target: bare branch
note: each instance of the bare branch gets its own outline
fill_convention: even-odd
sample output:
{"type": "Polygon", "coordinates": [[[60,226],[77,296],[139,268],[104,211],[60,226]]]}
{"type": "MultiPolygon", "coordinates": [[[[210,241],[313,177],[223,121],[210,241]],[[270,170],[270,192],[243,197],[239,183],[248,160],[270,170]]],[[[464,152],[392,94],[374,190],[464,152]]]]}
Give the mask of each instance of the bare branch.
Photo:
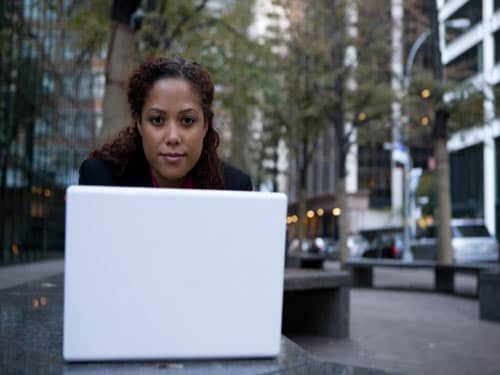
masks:
{"type": "Polygon", "coordinates": [[[202,1],[195,9],[193,13],[188,14],[184,16],[174,28],[172,32],[169,37],[165,40],[164,45],[164,49],[168,50],[172,43],[176,38],[182,34],[182,30],[183,28],[189,21],[203,10],[208,2],[208,0],[202,0],[202,1]]]}

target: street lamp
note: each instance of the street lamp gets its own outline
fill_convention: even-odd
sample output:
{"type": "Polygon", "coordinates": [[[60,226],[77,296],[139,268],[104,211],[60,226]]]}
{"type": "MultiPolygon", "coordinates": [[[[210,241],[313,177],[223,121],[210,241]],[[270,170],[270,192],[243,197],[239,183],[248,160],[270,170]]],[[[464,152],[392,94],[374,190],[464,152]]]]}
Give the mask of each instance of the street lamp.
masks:
{"type": "MultiPolygon", "coordinates": [[[[411,187],[411,176],[413,165],[409,147],[405,143],[405,137],[401,137],[396,142],[397,146],[392,146],[393,154],[396,148],[406,151],[407,155],[403,160],[404,172],[403,180],[404,200],[404,222],[403,259],[408,261],[411,260],[410,238],[411,224],[411,212],[410,203],[411,197],[410,193],[411,187]]],[[[421,33],[410,49],[406,63],[403,82],[404,95],[408,98],[412,76],[412,70],[417,53],[428,37],[432,34],[432,30],[428,29],[421,33]]],[[[445,21],[445,25],[451,28],[460,29],[468,29],[471,25],[471,21],[466,18],[461,18],[457,19],[452,19],[445,21]]],[[[405,128],[407,129],[410,123],[410,113],[408,100],[406,100],[405,111],[405,128]]]]}
{"type": "MultiPolygon", "coordinates": [[[[414,64],[414,60],[418,51],[423,44],[432,33],[433,30],[427,29],[418,36],[417,40],[413,44],[409,52],[405,68],[404,83],[403,85],[406,95],[408,95],[412,76],[412,69],[414,64]]],[[[471,25],[471,21],[466,18],[460,18],[456,19],[445,20],[445,26],[459,30],[463,30],[469,28],[471,25]]]]}

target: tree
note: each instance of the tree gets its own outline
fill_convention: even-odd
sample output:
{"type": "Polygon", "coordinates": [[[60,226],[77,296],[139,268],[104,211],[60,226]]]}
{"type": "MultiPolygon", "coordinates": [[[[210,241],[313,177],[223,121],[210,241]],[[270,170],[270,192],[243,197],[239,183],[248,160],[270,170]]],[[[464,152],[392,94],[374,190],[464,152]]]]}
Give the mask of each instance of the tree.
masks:
{"type": "Polygon", "coordinates": [[[386,11],[367,2],[337,1],[329,1],[329,15],[335,21],[331,23],[330,38],[334,41],[331,49],[332,67],[335,72],[333,87],[335,95],[333,104],[328,113],[335,129],[336,141],[336,180],[339,205],[342,213],[340,217],[340,252],[341,262],[348,258],[347,239],[349,231],[347,194],[346,193],[346,178],[349,171],[346,168],[346,161],[354,143],[381,143],[387,136],[387,127],[390,115],[390,103],[397,100],[390,86],[390,68],[391,42],[389,38],[391,23],[386,11]]]}
{"type": "MultiPolygon", "coordinates": [[[[107,105],[119,101],[124,104],[125,98],[124,83],[128,75],[129,64],[136,63],[150,56],[168,56],[179,55],[196,60],[208,67],[212,74],[216,85],[216,98],[217,124],[225,140],[224,154],[235,164],[255,174],[257,170],[255,157],[259,143],[252,141],[251,127],[253,111],[257,102],[258,84],[261,80],[263,65],[260,61],[263,51],[262,47],[248,35],[248,29],[253,21],[253,1],[244,2],[231,0],[220,2],[210,2],[206,0],[193,0],[177,1],[157,0],[145,2],[140,30],[134,35],[125,19],[130,19],[132,8],[123,13],[123,17],[116,20],[113,26],[129,39],[127,43],[109,47],[107,63],[107,93],[104,102],[104,118],[102,138],[106,138],[128,124],[128,109],[118,104],[107,105]],[[113,55],[120,55],[124,53],[131,56],[114,60],[113,55]]],[[[101,41],[82,33],[80,40],[81,45],[95,53],[99,52],[106,43],[106,33],[95,33],[101,41]]],[[[81,9],[76,28],[87,29],[93,18],[90,14],[103,7],[91,4],[81,9]]],[[[120,2],[114,1],[113,8],[118,7],[120,2]]],[[[110,35],[110,39],[118,37],[110,35]]]]}
{"type": "Polygon", "coordinates": [[[451,211],[449,157],[447,146],[447,142],[450,131],[472,127],[484,121],[483,106],[485,88],[473,82],[464,81],[464,77],[469,77],[473,74],[467,63],[454,67],[447,68],[445,78],[439,45],[439,27],[437,9],[437,5],[434,0],[427,9],[422,9],[413,5],[414,14],[421,31],[430,26],[431,35],[432,69],[432,75],[427,71],[421,71],[415,83],[415,89],[408,93],[408,105],[414,110],[410,112],[410,123],[414,124],[411,131],[416,138],[423,137],[425,141],[432,144],[434,158],[436,166],[435,187],[435,192],[437,207],[435,214],[438,229],[437,234],[438,241],[437,252],[437,260],[448,263],[453,261],[453,251],[451,247],[451,211]],[[420,12],[426,10],[427,14],[420,12]]]}
{"type": "Polygon", "coordinates": [[[134,49],[135,43],[134,36],[138,26],[133,23],[132,16],[137,10],[140,4],[140,0],[113,0],[111,15],[112,25],[110,38],[108,44],[108,50],[106,62],[106,80],[104,97],[103,102],[103,124],[100,136],[101,140],[105,140],[113,135],[129,121],[128,108],[126,93],[127,80],[132,68],[134,59],[134,49]]]}
{"type": "MultiPolygon", "coordinates": [[[[283,8],[289,23],[287,30],[281,33],[281,39],[286,48],[281,67],[286,98],[275,111],[286,127],[286,139],[297,169],[299,198],[298,214],[301,221],[305,216],[305,198],[310,163],[318,141],[329,128],[333,127],[335,136],[335,167],[336,196],[341,209],[340,224],[340,234],[342,259],[347,258],[346,241],[349,230],[347,198],[345,183],[347,174],[346,161],[352,146],[359,141],[383,139],[386,133],[383,129],[388,120],[390,107],[386,104],[391,102],[393,96],[389,86],[389,57],[388,22],[383,22],[384,11],[361,2],[343,1],[318,1],[313,4],[303,1],[275,1],[283,8]]],[[[302,225],[299,225],[299,243],[302,236],[302,225]]]]}
{"type": "Polygon", "coordinates": [[[275,125],[269,138],[274,139],[280,134],[284,137],[295,163],[295,172],[297,176],[298,208],[299,223],[298,228],[299,249],[304,235],[302,221],[305,220],[307,185],[307,179],[317,139],[329,124],[325,115],[331,96],[328,89],[329,65],[329,44],[324,37],[324,2],[318,2],[312,7],[304,2],[292,1],[275,1],[274,4],[280,7],[289,23],[284,31],[276,25],[272,32],[270,41],[285,48],[277,48],[275,55],[275,64],[269,68],[275,75],[273,82],[265,87],[265,95],[267,106],[265,113],[268,122],[275,125]]]}
{"type": "Polygon", "coordinates": [[[253,1],[227,1],[216,7],[213,3],[191,1],[165,3],[162,9],[156,8],[146,12],[143,26],[140,36],[140,55],[180,55],[196,60],[209,68],[216,85],[216,123],[224,139],[223,146],[224,155],[233,163],[255,175],[258,169],[255,157],[259,143],[255,141],[252,126],[254,110],[257,104],[258,84],[261,80],[262,66],[260,58],[263,52],[261,46],[249,36],[248,30],[253,21],[253,1]]]}

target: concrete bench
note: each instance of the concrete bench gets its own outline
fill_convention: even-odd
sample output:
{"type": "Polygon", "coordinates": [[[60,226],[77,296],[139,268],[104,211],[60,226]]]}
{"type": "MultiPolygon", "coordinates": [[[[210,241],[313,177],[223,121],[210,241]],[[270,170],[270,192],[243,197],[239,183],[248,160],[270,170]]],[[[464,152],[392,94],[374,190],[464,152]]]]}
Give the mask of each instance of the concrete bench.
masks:
{"type": "Polygon", "coordinates": [[[496,268],[497,264],[446,264],[429,260],[420,260],[408,262],[397,260],[375,259],[357,259],[345,262],[344,267],[351,272],[352,280],[352,285],[359,287],[373,287],[373,269],[376,267],[395,268],[418,269],[433,269],[435,276],[435,290],[439,292],[448,293],[452,293],[455,291],[454,280],[455,273],[464,273],[475,274],[478,279],[478,289],[480,286],[479,274],[483,271],[496,268]]]}
{"type": "Polygon", "coordinates": [[[479,293],[480,319],[491,320],[491,321],[500,322],[500,270],[484,270],[479,276],[479,286],[480,284],[479,293]]]}
{"type": "Polygon", "coordinates": [[[285,274],[283,309],[283,334],[288,335],[301,334],[308,335],[329,336],[335,338],[347,338],[349,334],[350,316],[349,309],[349,295],[350,277],[348,272],[332,270],[310,270],[287,268],[285,274]]]}

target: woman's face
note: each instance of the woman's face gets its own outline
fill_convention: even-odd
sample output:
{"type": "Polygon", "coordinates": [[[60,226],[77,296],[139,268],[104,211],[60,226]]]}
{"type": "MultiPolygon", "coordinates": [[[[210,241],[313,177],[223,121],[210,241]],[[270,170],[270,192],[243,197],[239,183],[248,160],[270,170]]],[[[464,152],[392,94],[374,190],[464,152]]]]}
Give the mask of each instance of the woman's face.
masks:
{"type": "Polygon", "coordinates": [[[189,82],[181,78],[169,78],[157,80],[150,90],[146,98],[138,128],[141,135],[145,156],[160,187],[181,187],[187,175],[195,165],[200,157],[207,128],[199,96],[192,88],[189,82]]]}

